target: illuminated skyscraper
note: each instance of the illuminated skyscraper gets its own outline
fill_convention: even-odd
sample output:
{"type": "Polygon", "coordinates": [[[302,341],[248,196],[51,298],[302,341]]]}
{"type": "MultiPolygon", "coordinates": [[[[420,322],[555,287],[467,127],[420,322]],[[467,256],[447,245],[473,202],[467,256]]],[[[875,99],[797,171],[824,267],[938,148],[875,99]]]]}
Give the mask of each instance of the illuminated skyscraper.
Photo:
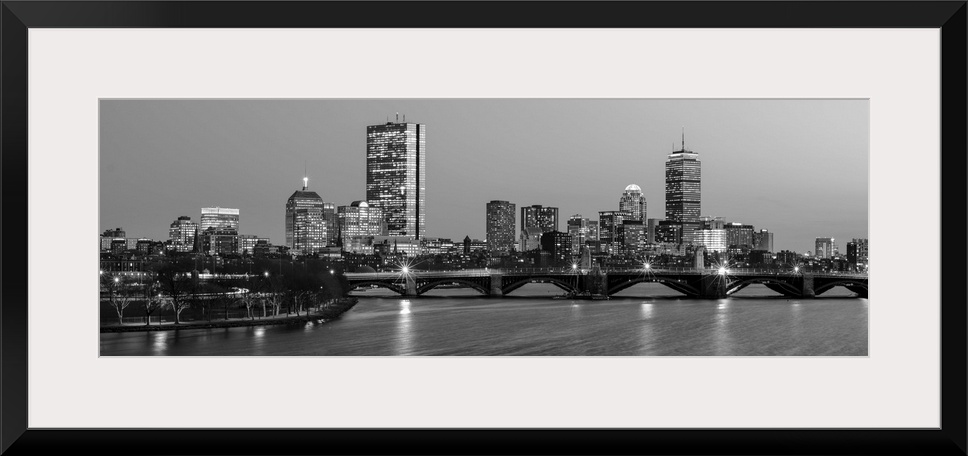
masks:
{"type": "Polygon", "coordinates": [[[195,252],[199,225],[191,220],[190,216],[180,216],[178,219],[171,223],[169,231],[169,249],[178,252],[195,252]]]}
{"type": "Polygon", "coordinates": [[[328,246],[333,246],[337,245],[338,225],[337,209],[335,203],[325,202],[323,204],[323,217],[326,224],[327,233],[326,242],[328,246]]]}
{"type": "Polygon", "coordinates": [[[286,208],[286,244],[290,249],[290,253],[302,255],[320,252],[327,244],[327,232],[326,221],[324,217],[324,203],[322,199],[316,192],[308,191],[308,178],[304,178],[304,184],[301,190],[294,192],[287,201],[286,208]]]}
{"type": "Polygon", "coordinates": [[[215,228],[219,230],[231,230],[238,231],[239,227],[239,209],[224,208],[218,207],[210,207],[208,208],[201,208],[201,214],[199,226],[199,231],[205,231],[211,228],[215,228]]]}
{"type": "Polygon", "coordinates": [[[507,201],[494,200],[486,204],[486,235],[487,249],[492,252],[508,253],[513,249],[515,241],[516,226],[515,219],[515,204],[507,201]]]}
{"type": "Polygon", "coordinates": [[[544,207],[541,205],[531,205],[533,206],[522,207],[521,216],[522,230],[529,228],[538,228],[545,232],[557,231],[558,225],[558,207],[544,207]]]}
{"type": "MultiPolygon", "coordinates": [[[[684,148],[684,133],[683,135],[682,149],[668,155],[665,170],[665,216],[668,221],[688,224],[698,226],[701,202],[701,164],[698,154],[684,148]]],[[[683,233],[691,231],[684,228],[683,233]]]]}
{"type": "Polygon", "coordinates": [[[619,210],[629,213],[627,220],[645,221],[647,217],[647,206],[645,197],[642,194],[641,189],[638,185],[632,184],[626,187],[619,204],[619,210]]]}
{"type": "Polygon", "coordinates": [[[369,205],[382,209],[388,235],[421,238],[425,237],[426,209],[426,128],[424,124],[406,123],[405,118],[403,123],[389,123],[367,126],[366,199],[369,205]]]}

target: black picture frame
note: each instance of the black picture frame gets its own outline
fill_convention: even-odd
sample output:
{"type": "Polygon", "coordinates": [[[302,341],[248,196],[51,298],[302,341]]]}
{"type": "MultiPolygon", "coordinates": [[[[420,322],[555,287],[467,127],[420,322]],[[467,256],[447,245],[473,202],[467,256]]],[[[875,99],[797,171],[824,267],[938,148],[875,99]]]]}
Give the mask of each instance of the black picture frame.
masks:
{"type": "Polygon", "coordinates": [[[2,57],[0,72],[0,128],[3,132],[0,159],[2,285],[0,289],[0,404],[0,451],[4,454],[314,454],[319,453],[374,454],[533,454],[966,454],[966,311],[964,290],[966,246],[966,86],[966,0],[953,1],[683,2],[512,2],[402,2],[130,1],[1,1],[2,57]],[[82,27],[449,27],[656,27],[941,28],[941,237],[942,350],[941,429],[759,429],[755,430],[539,429],[417,429],[283,430],[250,429],[90,430],[27,428],[27,146],[27,29],[82,27]]]}

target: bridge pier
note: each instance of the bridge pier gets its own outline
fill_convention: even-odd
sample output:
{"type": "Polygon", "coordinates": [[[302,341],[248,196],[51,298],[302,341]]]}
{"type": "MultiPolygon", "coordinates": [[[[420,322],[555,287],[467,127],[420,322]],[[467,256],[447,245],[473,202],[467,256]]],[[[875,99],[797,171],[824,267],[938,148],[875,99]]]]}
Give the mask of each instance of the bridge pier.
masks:
{"type": "Polygon", "coordinates": [[[405,292],[404,297],[414,297],[418,296],[417,288],[415,278],[408,274],[405,274],[405,292]]]}
{"type": "Polygon", "coordinates": [[[802,286],[801,293],[802,297],[807,298],[815,298],[814,283],[814,277],[812,273],[804,273],[802,276],[802,286]]]}
{"type": "Polygon", "coordinates": [[[489,292],[489,296],[495,297],[499,297],[503,296],[502,284],[503,282],[503,274],[499,272],[491,272],[490,275],[489,292]]]}
{"type": "Polygon", "coordinates": [[[702,299],[723,299],[727,297],[727,291],[726,289],[727,281],[725,276],[721,276],[717,274],[703,274],[700,281],[699,289],[700,293],[698,297],[702,299]]]}

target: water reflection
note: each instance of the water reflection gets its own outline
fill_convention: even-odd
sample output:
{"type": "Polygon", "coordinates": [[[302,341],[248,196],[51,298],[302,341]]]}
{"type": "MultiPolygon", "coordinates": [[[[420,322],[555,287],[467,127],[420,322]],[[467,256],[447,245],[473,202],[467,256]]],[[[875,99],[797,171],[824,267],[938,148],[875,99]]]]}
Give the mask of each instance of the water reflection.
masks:
{"type": "Polygon", "coordinates": [[[715,318],[713,345],[715,355],[720,356],[733,354],[729,323],[730,323],[730,299],[719,299],[717,303],[715,318]]]}
{"type": "Polygon", "coordinates": [[[152,354],[157,355],[164,355],[167,348],[167,341],[170,331],[154,331],[156,332],[147,333],[153,336],[152,350],[152,354]]]}
{"type": "Polygon", "coordinates": [[[783,355],[866,356],[868,352],[868,300],[846,298],[797,300],[752,297],[723,300],[665,299],[642,296],[598,301],[553,300],[558,289],[548,285],[548,296],[486,298],[445,296],[454,290],[442,290],[440,296],[408,300],[398,297],[362,298],[358,305],[338,319],[326,323],[295,326],[275,326],[167,332],[100,334],[101,355],[192,355],[215,356],[260,355],[382,356],[395,355],[553,355],[580,356],[587,355],[704,356],[719,355],[760,356],[783,355]]]}
{"type": "Polygon", "coordinates": [[[410,309],[411,303],[409,299],[400,300],[400,309],[396,324],[396,334],[394,347],[396,355],[407,355],[412,353],[413,349],[413,342],[414,336],[412,326],[412,320],[413,316],[410,309]]]}

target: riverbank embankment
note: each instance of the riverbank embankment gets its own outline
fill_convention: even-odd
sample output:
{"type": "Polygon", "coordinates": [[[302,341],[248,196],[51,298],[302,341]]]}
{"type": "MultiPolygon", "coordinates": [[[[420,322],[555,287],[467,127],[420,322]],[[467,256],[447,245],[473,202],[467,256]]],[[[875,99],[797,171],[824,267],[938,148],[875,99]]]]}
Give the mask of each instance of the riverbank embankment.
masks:
{"type": "Polygon", "coordinates": [[[296,325],[308,322],[323,322],[337,318],[357,304],[359,300],[355,298],[345,298],[329,304],[321,309],[299,315],[282,315],[251,319],[247,318],[237,318],[226,320],[185,321],[178,324],[170,323],[150,325],[134,324],[103,326],[99,329],[101,333],[160,331],[196,329],[230,328],[235,327],[281,325],[296,325]]]}

